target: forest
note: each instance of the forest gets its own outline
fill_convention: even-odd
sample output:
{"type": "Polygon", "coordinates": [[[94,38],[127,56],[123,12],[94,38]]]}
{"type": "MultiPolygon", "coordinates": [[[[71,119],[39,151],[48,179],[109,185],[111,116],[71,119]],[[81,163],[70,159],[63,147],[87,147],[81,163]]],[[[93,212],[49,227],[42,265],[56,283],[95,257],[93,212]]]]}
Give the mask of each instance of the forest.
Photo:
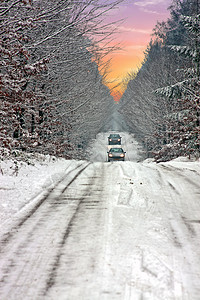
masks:
{"type": "Polygon", "coordinates": [[[166,22],[157,22],[153,32],[152,38],[145,52],[145,58],[140,69],[136,72],[127,75],[129,81],[125,92],[120,102],[120,108],[128,123],[131,132],[134,132],[145,148],[148,157],[153,157],[158,161],[165,161],[180,156],[199,157],[200,153],[200,5],[199,0],[173,0],[170,9],[170,16],[166,22]]]}
{"type": "Polygon", "coordinates": [[[11,153],[15,154],[19,151],[34,152],[72,158],[81,157],[81,152],[90,139],[95,137],[110,117],[109,113],[114,103],[109,90],[104,83],[107,65],[105,57],[109,52],[114,50],[115,46],[110,46],[111,37],[114,32],[113,23],[106,23],[105,18],[106,14],[117,6],[121,0],[103,2],[99,0],[67,1],[53,0],[3,0],[0,6],[0,99],[1,103],[0,110],[0,148],[4,155],[11,153]]]}

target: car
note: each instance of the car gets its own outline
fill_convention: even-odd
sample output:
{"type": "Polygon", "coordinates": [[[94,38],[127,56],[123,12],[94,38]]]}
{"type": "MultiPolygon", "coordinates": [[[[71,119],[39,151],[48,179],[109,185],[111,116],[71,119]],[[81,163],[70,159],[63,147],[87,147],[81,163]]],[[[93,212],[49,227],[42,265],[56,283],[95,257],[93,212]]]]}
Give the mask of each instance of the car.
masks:
{"type": "Polygon", "coordinates": [[[121,136],[118,134],[110,134],[110,136],[108,138],[108,144],[111,145],[115,145],[116,144],[121,145],[121,136]]]}
{"type": "Polygon", "coordinates": [[[125,159],[125,154],[126,152],[121,148],[112,148],[107,152],[108,154],[108,162],[112,161],[116,161],[116,160],[120,161],[124,161],[125,159]]]}

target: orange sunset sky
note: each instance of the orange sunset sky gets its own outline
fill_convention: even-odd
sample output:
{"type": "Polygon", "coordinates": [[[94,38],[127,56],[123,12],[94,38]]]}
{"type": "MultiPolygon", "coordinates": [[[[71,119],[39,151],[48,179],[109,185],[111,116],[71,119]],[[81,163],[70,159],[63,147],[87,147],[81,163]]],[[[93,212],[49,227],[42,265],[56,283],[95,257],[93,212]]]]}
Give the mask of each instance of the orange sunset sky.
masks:
{"type": "Polygon", "coordinates": [[[118,6],[118,8],[109,17],[109,21],[124,19],[123,21],[117,28],[118,33],[115,36],[115,43],[120,43],[120,45],[122,50],[111,54],[108,58],[112,58],[110,69],[107,79],[109,81],[106,85],[111,89],[111,93],[116,101],[118,100],[123,91],[122,89],[122,85],[112,90],[112,87],[119,83],[121,83],[127,75],[127,73],[138,70],[144,58],[144,52],[151,38],[152,30],[158,21],[166,21],[169,16],[169,12],[168,8],[171,4],[171,0],[128,0],[118,6]]]}

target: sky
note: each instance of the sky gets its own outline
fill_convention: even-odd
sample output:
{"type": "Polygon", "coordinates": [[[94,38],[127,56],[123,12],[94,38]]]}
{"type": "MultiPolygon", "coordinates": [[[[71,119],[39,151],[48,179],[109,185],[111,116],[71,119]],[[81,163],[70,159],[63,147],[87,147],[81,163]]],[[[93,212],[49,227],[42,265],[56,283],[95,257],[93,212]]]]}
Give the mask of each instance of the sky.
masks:
{"type": "MultiPolygon", "coordinates": [[[[158,21],[166,21],[169,16],[169,12],[168,8],[171,3],[171,0],[126,0],[125,2],[119,5],[118,9],[112,12],[112,15],[109,16],[109,20],[118,20],[123,19],[123,21],[117,28],[118,33],[115,36],[115,43],[120,43],[121,50],[112,54],[106,58],[111,58],[111,64],[110,71],[108,75],[108,87],[112,89],[112,87],[121,82],[126,78],[128,73],[138,70],[144,58],[144,52],[151,38],[152,30],[158,21]]],[[[114,97],[115,101],[119,99],[122,92],[122,87],[118,87],[111,93],[114,97]]]]}

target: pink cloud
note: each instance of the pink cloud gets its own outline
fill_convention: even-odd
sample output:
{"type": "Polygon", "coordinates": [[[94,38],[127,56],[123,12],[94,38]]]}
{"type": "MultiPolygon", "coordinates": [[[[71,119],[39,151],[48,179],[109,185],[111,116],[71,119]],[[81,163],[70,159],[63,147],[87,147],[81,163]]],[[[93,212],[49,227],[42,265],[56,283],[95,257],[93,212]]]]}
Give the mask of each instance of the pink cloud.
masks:
{"type": "Polygon", "coordinates": [[[152,1],[146,0],[146,1],[144,0],[143,1],[139,1],[134,3],[135,5],[144,7],[147,6],[152,5],[156,5],[161,4],[167,2],[164,0],[150,0],[152,1]]]}
{"type": "Polygon", "coordinates": [[[148,35],[152,33],[152,29],[143,29],[131,27],[120,26],[117,28],[121,31],[126,32],[131,32],[143,34],[148,34],[148,35]]]}

